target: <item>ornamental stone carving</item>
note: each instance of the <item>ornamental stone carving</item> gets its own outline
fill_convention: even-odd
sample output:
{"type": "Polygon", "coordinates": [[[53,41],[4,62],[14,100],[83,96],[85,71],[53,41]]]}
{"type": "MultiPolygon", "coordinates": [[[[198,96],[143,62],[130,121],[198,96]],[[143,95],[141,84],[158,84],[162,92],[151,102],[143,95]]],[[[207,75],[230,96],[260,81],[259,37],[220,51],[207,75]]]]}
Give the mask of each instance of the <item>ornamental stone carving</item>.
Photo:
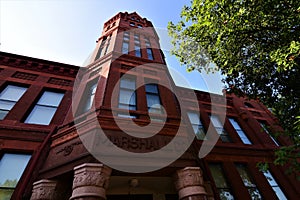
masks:
{"type": "Polygon", "coordinates": [[[102,164],[92,163],[86,163],[81,165],[74,168],[74,172],[73,189],[72,197],[69,199],[106,199],[106,196],[105,191],[108,187],[111,170],[111,169],[107,167],[102,164]]]}
{"type": "Polygon", "coordinates": [[[54,196],[56,184],[56,181],[53,181],[44,179],[39,181],[38,181],[33,184],[33,188],[32,193],[30,200],[52,200],[54,196]]]}
{"type": "Polygon", "coordinates": [[[193,197],[193,199],[206,199],[207,194],[203,185],[204,185],[202,174],[202,173],[199,167],[187,167],[185,168],[177,171],[174,177],[175,179],[175,186],[178,192],[179,198],[180,199],[185,199],[188,197],[193,197]]]}

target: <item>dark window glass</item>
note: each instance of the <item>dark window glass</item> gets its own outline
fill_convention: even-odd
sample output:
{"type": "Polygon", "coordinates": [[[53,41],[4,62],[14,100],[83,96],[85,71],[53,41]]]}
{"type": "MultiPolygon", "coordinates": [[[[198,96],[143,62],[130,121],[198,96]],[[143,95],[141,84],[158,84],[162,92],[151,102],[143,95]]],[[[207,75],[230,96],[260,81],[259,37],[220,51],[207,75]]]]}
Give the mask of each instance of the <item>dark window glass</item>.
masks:
{"type": "Polygon", "coordinates": [[[252,200],[258,200],[262,199],[262,197],[256,185],[255,185],[253,180],[248,171],[248,170],[245,165],[241,164],[236,164],[237,171],[238,171],[243,182],[245,187],[247,188],[252,200]]]}
{"type": "Polygon", "coordinates": [[[139,45],[135,45],[135,56],[140,57],[141,57],[141,50],[139,45]]]}
{"type": "Polygon", "coordinates": [[[221,164],[213,163],[215,164],[209,164],[210,171],[214,180],[215,185],[218,191],[220,199],[223,200],[233,200],[234,198],[233,194],[224,174],[223,168],[222,168],[221,164]]]}
{"type": "Polygon", "coordinates": [[[161,103],[158,89],[158,85],[156,84],[147,84],[145,85],[146,95],[148,110],[148,112],[153,113],[161,114],[163,113],[163,109],[161,103]]]}

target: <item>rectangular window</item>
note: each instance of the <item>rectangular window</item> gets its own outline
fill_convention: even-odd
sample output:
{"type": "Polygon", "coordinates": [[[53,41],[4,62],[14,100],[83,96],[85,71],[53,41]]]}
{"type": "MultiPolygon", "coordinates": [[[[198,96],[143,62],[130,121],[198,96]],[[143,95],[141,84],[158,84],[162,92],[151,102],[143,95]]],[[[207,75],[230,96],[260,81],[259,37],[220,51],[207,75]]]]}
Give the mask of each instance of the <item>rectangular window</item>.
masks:
{"type": "Polygon", "coordinates": [[[48,125],[49,125],[61,101],[64,95],[63,93],[53,92],[49,91],[45,91],[38,101],[25,121],[25,123],[35,124],[48,125]]]}
{"type": "Polygon", "coordinates": [[[103,37],[102,41],[99,48],[95,58],[95,60],[99,59],[102,55],[100,54],[102,54],[102,50],[103,50],[106,39],[106,37],[103,37]]]}
{"type": "Polygon", "coordinates": [[[287,200],[286,196],[284,194],[276,181],[268,169],[267,171],[263,172],[263,173],[270,185],[274,191],[278,198],[278,199],[283,200],[287,200]]]}
{"type": "Polygon", "coordinates": [[[25,92],[26,92],[27,88],[18,86],[11,85],[7,85],[5,89],[0,93],[0,120],[4,119],[5,117],[8,113],[14,106],[18,100],[22,97],[25,92]]]}
{"type": "MultiPolygon", "coordinates": [[[[120,81],[120,85],[119,102],[119,108],[129,110],[136,110],[136,81],[134,77],[122,77],[120,81]]],[[[121,113],[117,116],[131,118],[136,118],[136,117],[132,115],[128,115],[127,113],[121,113]]]]}
{"type": "Polygon", "coordinates": [[[162,114],[163,112],[160,99],[158,88],[158,85],[156,84],[145,84],[146,96],[147,102],[148,112],[153,113],[162,114]]]}
{"type": "Polygon", "coordinates": [[[129,50],[129,43],[125,41],[123,41],[122,48],[122,53],[124,54],[128,54],[129,50]]]}
{"type": "Polygon", "coordinates": [[[262,197],[256,185],[255,185],[253,180],[248,171],[247,167],[243,164],[236,164],[236,167],[239,174],[243,182],[245,187],[247,188],[249,193],[251,197],[251,199],[256,200],[262,199],[262,197]]]}
{"type": "Polygon", "coordinates": [[[237,121],[233,118],[229,118],[229,120],[234,128],[235,130],[238,134],[240,138],[244,144],[252,144],[251,142],[246,135],[242,129],[239,125],[237,121]]]}
{"type": "Polygon", "coordinates": [[[154,60],[153,53],[151,47],[150,40],[147,38],[145,38],[145,42],[147,54],[149,60],[154,60]]]}
{"type": "Polygon", "coordinates": [[[104,55],[106,55],[108,51],[111,39],[111,35],[109,36],[108,37],[107,41],[105,45],[106,47],[105,48],[104,55]]]}
{"type": "Polygon", "coordinates": [[[205,131],[200,119],[199,114],[195,112],[189,112],[187,113],[191,124],[197,139],[202,140],[206,139],[205,138],[205,131]]]}
{"type": "Polygon", "coordinates": [[[146,51],[147,49],[147,55],[149,60],[154,60],[153,53],[151,48],[147,48],[146,51]]]}
{"type": "Polygon", "coordinates": [[[31,155],[21,154],[16,154],[6,153],[1,157],[0,158],[0,199],[10,199],[13,192],[26,167],[31,157],[31,155]]]}
{"type": "Polygon", "coordinates": [[[135,44],[135,56],[140,57],[141,57],[141,50],[139,45],[135,44]]]}
{"type": "Polygon", "coordinates": [[[234,198],[230,187],[226,180],[223,169],[221,165],[222,164],[209,164],[210,171],[215,183],[215,185],[217,189],[221,200],[233,200],[234,198]]]}
{"type": "Polygon", "coordinates": [[[276,145],[276,146],[280,146],[279,142],[275,139],[275,138],[269,131],[267,125],[264,121],[261,121],[259,122],[261,127],[262,127],[263,131],[265,131],[270,137],[276,145]]]}
{"type": "Polygon", "coordinates": [[[96,81],[92,81],[94,82],[90,85],[89,85],[87,89],[88,89],[86,96],[82,98],[87,98],[83,100],[85,101],[83,111],[85,112],[91,109],[91,108],[93,104],[94,99],[96,92],[98,82],[98,78],[96,81]]]}
{"type": "Polygon", "coordinates": [[[129,32],[125,31],[124,33],[123,31],[123,40],[125,41],[129,41],[130,37],[130,36],[129,32]]]}
{"type": "Polygon", "coordinates": [[[134,39],[135,43],[140,43],[140,38],[139,34],[134,34],[134,39]]]}
{"type": "Polygon", "coordinates": [[[221,140],[224,142],[231,142],[231,139],[228,134],[226,130],[224,129],[222,124],[219,118],[215,115],[211,115],[210,117],[211,121],[217,132],[220,136],[221,140]]]}

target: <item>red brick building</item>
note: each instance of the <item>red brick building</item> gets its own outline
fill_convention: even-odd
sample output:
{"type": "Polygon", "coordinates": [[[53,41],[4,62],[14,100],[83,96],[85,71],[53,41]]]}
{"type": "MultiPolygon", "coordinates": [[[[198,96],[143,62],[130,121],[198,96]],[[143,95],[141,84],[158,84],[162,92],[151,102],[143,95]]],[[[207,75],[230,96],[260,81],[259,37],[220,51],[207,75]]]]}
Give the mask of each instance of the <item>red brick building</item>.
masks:
{"type": "Polygon", "coordinates": [[[196,199],[299,199],[299,184],[293,176],[286,175],[284,168],[271,164],[268,172],[263,173],[255,166],[260,162],[271,162],[274,157],[274,152],[279,146],[291,144],[282,136],[275,138],[271,134],[281,129],[276,120],[264,105],[257,101],[249,100],[226,94],[220,95],[179,87],[175,85],[166,65],[157,34],[151,22],[135,13],[119,13],[104,24],[104,29],[86,68],[1,52],[0,56],[0,199],[106,199],[147,199],[151,200],[196,199]],[[213,146],[212,150],[204,157],[198,155],[209,148],[213,146]],[[163,153],[157,154],[163,147],[168,147],[163,153]],[[217,138],[216,145],[211,141],[217,138]]]}

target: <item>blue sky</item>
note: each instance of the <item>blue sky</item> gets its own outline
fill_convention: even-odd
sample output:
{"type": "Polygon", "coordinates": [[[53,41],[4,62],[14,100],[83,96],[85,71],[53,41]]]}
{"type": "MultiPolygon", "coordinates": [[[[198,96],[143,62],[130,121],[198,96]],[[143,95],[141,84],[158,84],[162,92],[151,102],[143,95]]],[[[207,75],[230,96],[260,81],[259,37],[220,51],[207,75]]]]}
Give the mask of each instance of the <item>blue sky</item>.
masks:
{"type": "MultiPolygon", "coordinates": [[[[3,51],[22,55],[81,66],[84,61],[95,47],[96,43],[96,39],[100,36],[104,23],[113,16],[119,12],[135,12],[151,21],[155,27],[166,33],[166,28],[169,21],[176,22],[180,20],[180,12],[183,6],[190,4],[190,0],[153,0],[149,1],[137,0],[129,0],[125,1],[117,0],[21,0],[0,0],[0,50],[3,51]]],[[[215,93],[221,91],[221,84],[217,80],[219,75],[202,75],[197,72],[187,73],[184,67],[180,66],[175,58],[168,55],[169,45],[163,45],[162,48],[166,53],[168,66],[182,74],[192,88],[204,90],[215,93]]],[[[175,78],[176,85],[183,85],[182,78],[175,78]]]]}

